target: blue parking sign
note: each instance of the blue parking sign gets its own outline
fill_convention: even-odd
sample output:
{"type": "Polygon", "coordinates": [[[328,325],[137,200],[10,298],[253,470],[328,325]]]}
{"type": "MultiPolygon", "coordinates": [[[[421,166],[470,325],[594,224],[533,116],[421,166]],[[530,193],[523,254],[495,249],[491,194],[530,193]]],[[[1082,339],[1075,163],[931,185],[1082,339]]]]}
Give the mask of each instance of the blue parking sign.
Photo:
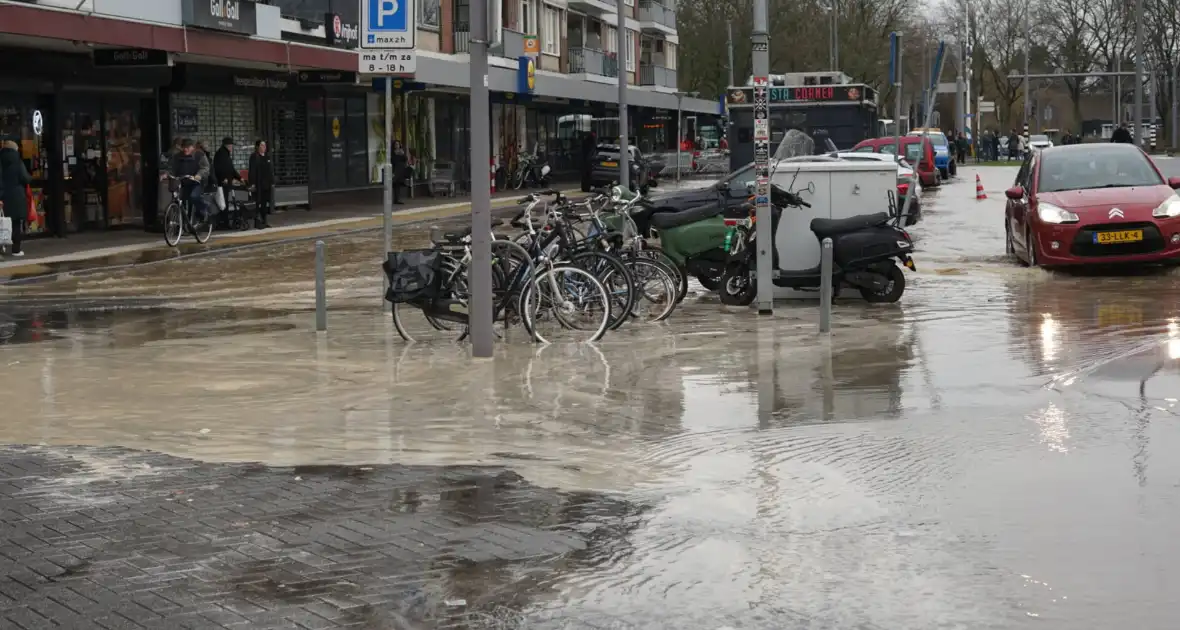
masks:
{"type": "Polygon", "coordinates": [[[361,43],[362,48],[377,49],[411,49],[415,48],[416,18],[414,0],[364,0],[363,7],[361,43]]]}

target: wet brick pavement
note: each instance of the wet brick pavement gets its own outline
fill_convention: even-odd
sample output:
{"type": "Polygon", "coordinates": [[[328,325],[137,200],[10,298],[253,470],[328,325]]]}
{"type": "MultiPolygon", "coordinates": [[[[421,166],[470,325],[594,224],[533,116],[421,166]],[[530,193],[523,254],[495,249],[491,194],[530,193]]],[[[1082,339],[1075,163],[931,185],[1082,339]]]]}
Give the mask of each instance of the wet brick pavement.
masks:
{"type": "Polygon", "coordinates": [[[560,493],[531,486],[510,470],[477,467],[327,466],[273,468],[255,464],[211,464],[119,448],[0,447],[0,628],[105,628],[111,630],[151,628],[470,628],[489,611],[528,605],[521,589],[536,588],[535,579],[522,586],[511,568],[546,570],[586,553],[587,539],[602,538],[629,508],[599,496],[560,493]]]}

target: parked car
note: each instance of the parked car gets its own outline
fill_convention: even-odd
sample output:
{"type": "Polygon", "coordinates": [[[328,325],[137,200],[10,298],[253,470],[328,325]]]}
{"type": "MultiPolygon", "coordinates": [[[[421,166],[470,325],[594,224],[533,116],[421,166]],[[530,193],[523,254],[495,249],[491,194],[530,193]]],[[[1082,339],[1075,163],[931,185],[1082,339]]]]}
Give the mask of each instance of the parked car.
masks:
{"type": "Polygon", "coordinates": [[[1047,135],[1041,134],[1034,134],[1029,137],[1029,145],[1032,149],[1036,149],[1038,150],[1053,147],[1054,144],[1047,135]]]}
{"type": "MultiPolygon", "coordinates": [[[[599,144],[592,164],[590,187],[583,187],[583,192],[589,192],[591,188],[613,185],[620,180],[619,172],[620,164],[620,149],[618,144],[599,144]]],[[[635,145],[629,145],[629,176],[628,180],[631,190],[646,190],[651,184],[652,165],[635,145]]]]}
{"type": "Polygon", "coordinates": [[[840,159],[854,161],[871,161],[896,162],[898,166],[897,195],[897,202],[900,206],[904,201],[912,186],[914,198],[910,206],[910,215],[906,219],[905,225],[913,225],[918,221],[921,215],[921,184],[916,175],[913,167],[904,159],[888,153],[848,152],[837,152],[829,155],[840,159]]]}
{"type": "Polygon", "coordinates": [[[746,203],[750,195],[746,185],[755,180],[754,166],[751,162],[715,183],[703,187],[678,190],[663,194],[655,194],[649,197],[650,204],[657,208],[657,212],[684,210],[714,204],[726,208],[736,207],[746,203]]]}
{"type": "Polygon", "coordinates": [[[1007,203],[1005,216],[1006,252],[1030,266],[1055,266],[1122,263],[1155,263],[1180,260],[1180,198],[1175,191],[1180,185],[1180,178],[1165,178],[1147,155],[1135,145],[1114,143],[1050,147],[1027,155],[1012,187],[1006,190],[1007,203]]]}
{"type": "Polygon", "coordinates": [[[918,128],[909,132],[908,136],[923,136],[929,138],[933,145],[935,157],[935,165],[943,179],[957,175],[957,166],[954,156],[954,152],[950,150],[949,142],[946,136],[941,130],[918,128]]]}
{"type": "MultiPolygon", "coordinates": [[[[900,140],[903,150],[902,154],[908,163],[917,165],[920,183],[923,187],[930,188],[941,185],[941,178],[936,167],[936,156],[932,142],[929,138],[913,136],[902,136],[900,140]]],[[[865,140],[857,144],[851,151],[855,153],[880,153],[897,154],[893,137],[884,137],[865,140]]]]}

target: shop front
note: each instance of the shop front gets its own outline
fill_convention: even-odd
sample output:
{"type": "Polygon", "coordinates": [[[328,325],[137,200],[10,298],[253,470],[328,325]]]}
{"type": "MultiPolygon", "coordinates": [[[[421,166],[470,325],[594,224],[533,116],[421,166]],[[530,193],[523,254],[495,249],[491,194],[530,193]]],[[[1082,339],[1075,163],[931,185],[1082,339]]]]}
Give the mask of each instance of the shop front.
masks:
{"type": "Polygon", "coordinates": [[[146,172],[154,168],[156,134],[156,87],[168,83],[170,71],[152,64],[160,58],[147,55],[115,58],[98,49],[91,55],[40,53],[35,67],[6,64],[0,77],[0,136],[17,139],[23,161],[33,178],[30,190],[38,219],[29,225],[29,236],[132,227],[141,228],[149,223],[155,208],[148,191],[155,188],[146,172]]]}
{"type": "MultiPolygon", "coordinates": [[[[404,145],[412,171],[411,176],[415,187],[425,185],[432,177],[439,153],[435,96],[421,90],[421,83],[395,81],[392,97],[393,138],[404,145]]],[[[368,155],[372,184],[382,183],[380,168],[388,159],[388,149],[385,145],[385,105],[384,86],[381,81],[374,81],[372,92],[367,96],[368,136],[368,155]]],[[[455,142],[460,140],[452,130],[442,130],[447,152],[452,156],[458,155],[455,142]]],[[[455,112],[450,106],[454,104],[453,99],[444,99],[447,103],[446,116],[453,121],[455,112]]]]}

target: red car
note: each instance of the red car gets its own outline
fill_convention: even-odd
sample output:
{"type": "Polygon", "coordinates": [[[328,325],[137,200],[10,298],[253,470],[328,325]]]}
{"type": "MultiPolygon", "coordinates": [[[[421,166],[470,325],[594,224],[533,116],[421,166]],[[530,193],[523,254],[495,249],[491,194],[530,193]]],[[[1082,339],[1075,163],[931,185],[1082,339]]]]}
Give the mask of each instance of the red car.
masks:
{"type": "MultiPolygon", "coordinates": [[[[900,139],[906,161],[917,166],[919,180],[923,188],[928,188],[940,186],[942,181],[939,172],[935,166],[935,154],[931,140],[924,136],[902,136],[900,139]]],[[[872,152],[877,153],[886,152],[896,154],[894,138],[888,137],[864,140],[853,147],[852,152],[872,152]]]]}
{"type": "Polygon", "coordinates": [[[1030,266],[1056,266],[1119,263],[1152,263],[1180,259],[1180,198],[1175,191],[1180,185],[1180,178],[1165,179],[1147,155],[1132,144],[1110,143],[1060,146],[1031,152],[1022,165],[1014,186],[1006,191],[1005,231],[1007,252],[1030,266]]]}

